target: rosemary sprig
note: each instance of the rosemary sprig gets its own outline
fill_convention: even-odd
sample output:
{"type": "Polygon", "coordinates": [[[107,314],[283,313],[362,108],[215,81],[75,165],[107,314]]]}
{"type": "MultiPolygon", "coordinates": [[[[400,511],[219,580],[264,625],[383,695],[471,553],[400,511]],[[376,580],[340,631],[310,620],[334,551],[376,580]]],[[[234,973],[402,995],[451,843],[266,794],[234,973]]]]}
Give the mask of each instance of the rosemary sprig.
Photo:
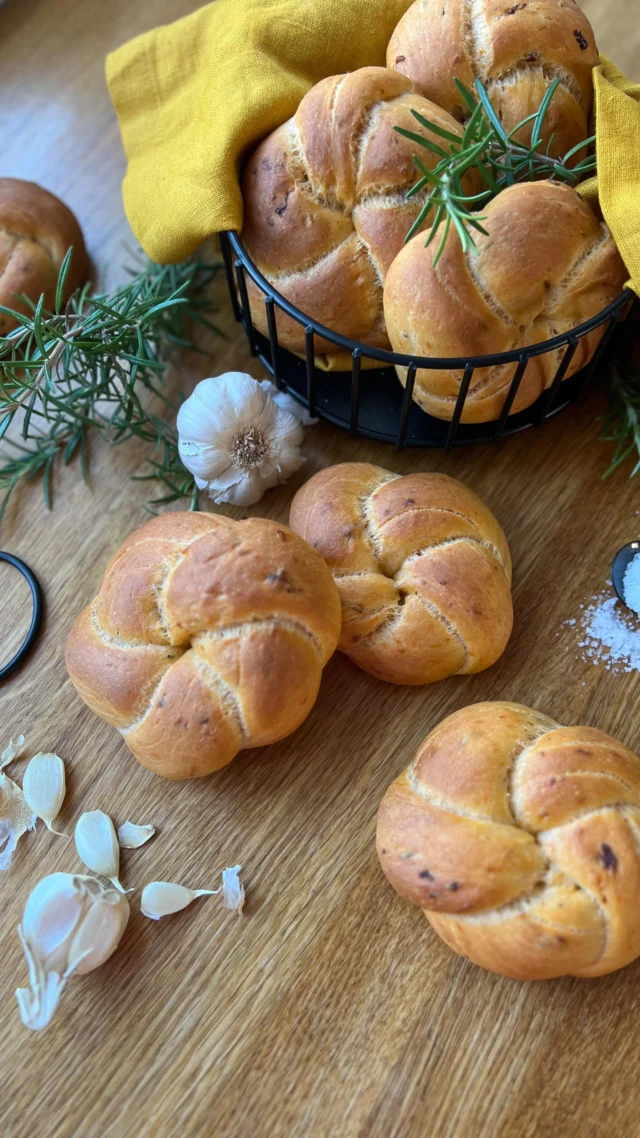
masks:
{"type": "Polygon", "coordinates": [[[457,79],[453,80],[470,113],[462,139],[412,110],[418,124],[442,139],[442,145],[420,133],[396,126],[397,132],[436,155],[438,162],[430,171],[416,154],[414,161],[420,176],[409,192],[410,197],[429,189],[426,199],[404,241],[411,240],[433,209],[433,217],[426,244],[430,245],[442,228],[433,263],[439,260],[451,225],[455,226],[464,250],[476,247],[472,231],[486,232],[482,226],[483,217],[474,212],[474,208],[486,202],[508,185],[542,176],[575,185],[581,178],[595,169],[595,155],[588,152],[594,141],[593,136],[571,148],[562,158],[551,157],[552,138],[542,150],[542,129],[549,106],[560,81],[556,79],[550,85],[537,111],[524,119],[507,134],[481,81],[475,80],[478,99],[457,79]],[[463,187],[463,176],[472,167],[477,168],[487,188],[478,194],[468,196],[463,187]],[[532,122],[530,146],[513,141],[519,130],[532,122]],[[585,149],[585,156],[573,166],[568,163],[585,149]]]}
{"type": "Polygon", "coordinates": [[[196,508],[198,492],[192,476],[180,463],[176,427],[149,408],[149,396],[157,396],[167,408],[174,406],[163,391],[163,376],[175,350],[194,347],[192,322],[221,334],[209,317],[215,306],[207,290],[219,266],[190,260],[170,267],[148,263],[112,294],[93,294],[89,285],[77,290],[62,309],[62,298],[72,250],[61,267],[53,312],[45,309],[42,297],[26,316],[0,305],[0,311],[15,316],[19,326],[0,339],[0,475],[0,520],[16,486],[42,475],[45,503],[51,508],[54,471],[59,462],[68,465],[78,454],[83,478],[88,481],[88,442],[93,433],[115,446],[136,437],[156,449],[148,474],[136,477],[156,479],[166,492],[150,501],[150,506],[186,498],[191,509],[196,508]],[[12,423],[16,423],[10,437],[6,434],[12,423]]]}
{"type": "Polygon", "coordinates": [[[640,374],[636,373],[623,378],[617,367],[613,364],[609,397],[609,408],[603,419],[603,431],[600,437],[601,441],[617,443],[611,462],[602,477],[607,478],[626,461],[633,456],[636,460],[629,476],[634,477],[640,470],[640,374]]]}

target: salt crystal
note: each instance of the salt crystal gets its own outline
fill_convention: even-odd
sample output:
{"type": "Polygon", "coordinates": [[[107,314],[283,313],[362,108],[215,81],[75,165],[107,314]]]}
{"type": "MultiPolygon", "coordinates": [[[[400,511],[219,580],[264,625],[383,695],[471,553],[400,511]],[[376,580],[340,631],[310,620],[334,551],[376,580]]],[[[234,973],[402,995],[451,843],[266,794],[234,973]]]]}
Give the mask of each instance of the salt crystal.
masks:
{"type": "Polygon", "coordinates": [[[587,608],[584,618],[584,638],[578,642],[578,646],[583,649],[583,658],[585,662],[602,663],[611,671],[640,671],[640,627],[634,619],[623,612],[615,597],[606,597],[600,596],[587,608]]]}
{"type": "Polygon", "coordinates": [[[627,566],[623,579],[623,593],[626,604],[636,613],[640,613],[640,554],[636,553],[627,566]]]}

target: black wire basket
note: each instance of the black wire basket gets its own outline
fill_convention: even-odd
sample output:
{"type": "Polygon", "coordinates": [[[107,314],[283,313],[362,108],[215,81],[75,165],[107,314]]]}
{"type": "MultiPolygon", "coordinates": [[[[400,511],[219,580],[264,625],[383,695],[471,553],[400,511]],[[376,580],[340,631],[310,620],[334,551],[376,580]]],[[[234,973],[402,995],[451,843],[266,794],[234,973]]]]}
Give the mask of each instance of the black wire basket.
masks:
{"type": "Polygon", "coordinates": [[[229,231],[220,235],[227,280],[235,318],[242,323],[252,354],[259,358],[279,388],[287,391],[313,414],[349,431],[354,436],[364,436],[394,444],[399,449],[408,446],[450,449],[454,445],[492,442],[531,426],[536,426],[579,398],[598,366],[617,325],[633,297],[627,289],[592,319],[565,333],[543,342],[499,354],[464,358],[422,358],[374,348],[337,334],[295,308],[266,280],[246,253],[237,232],[229,231]],[[490,422],[461,424],[461,416],[475,368],[516,362],[517,366],[498,419],[490,422]],[[423,410],[412,400],[416,369],[458,369],[464,374],[451,421],[439,420],[423,410]],[[530,358],[556,349],[565,349],[551,383],[534,404],[514,414],[509,414],[530,358]],[[282,310],[304,329],[306,355],[304,359],[279,345],[275,308],[282,310]],[[315,336],[328,341],[352,357],[350,371],[325,371],[316,366],[315,336]],[[581,337],[606,324],[601,340],[589,364],[565,381],[565,376],[581,337]],[[259,332],[252,321],[246,282],[247,273],[264,297],[268,337],[259,332]],[[380,366],[367,371],[361,383],[362,359],[376,360],[380,366]],[[396,364],[407,368],[406,387],[402,388],[395,371],[396,364]]]}

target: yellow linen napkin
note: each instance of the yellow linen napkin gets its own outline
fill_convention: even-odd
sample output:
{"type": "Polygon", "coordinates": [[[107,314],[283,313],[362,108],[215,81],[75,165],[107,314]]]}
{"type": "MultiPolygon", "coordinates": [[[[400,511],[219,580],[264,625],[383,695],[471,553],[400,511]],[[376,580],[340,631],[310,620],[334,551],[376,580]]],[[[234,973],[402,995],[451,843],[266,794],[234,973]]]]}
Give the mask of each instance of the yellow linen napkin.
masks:
{"type": "MultiPolygon", "coordinates": [[[[123,191],[126,214],[138,241],[153,259],[164,264],[184,259],[210,234],[242,226],[242,201],[238,178],[243,160],[257,142],[293,114],[304,93],[322,77],[385,62],[385,50],[394,26],[413,0],[217,0],[182,20],[140,36],[107,57],[107,79],[120,124],[128,165],[123,191]]],[[[594,74],[598,177],[585,182],[578,191],[593,202],[597,198],[629,272],[631,285],[640,296],[640,84],[632,84],[603,56],[594,74]]]]}
{"type": "Polygon", "coordinates": [[[630,276],[628,284],[640,297],[640,84],[631,83],[606,57],[600,56],[600,65],[593,70],[596,138],[597,177],[590,178],[578,187],[578,192],[593,204],[598,200],[604,218],[612,234],[630,276]]]}
{"type": "Polygon", "coordinates": [[[243,212],[239,180],[240,166],[255,145],[294,113],[303,95],[322,78],[371,65],[385,65],[386,46],[394,28],[413,0],[218,0],[171,25],[160,27],[129,42],[106,58],[107,80],[120,125],[129,167],[123,185],[125,211],[135,234],[146,253],[159,263],[176,262],[189,255],[206,237],[226,229],[241,229],[243,212]]]}

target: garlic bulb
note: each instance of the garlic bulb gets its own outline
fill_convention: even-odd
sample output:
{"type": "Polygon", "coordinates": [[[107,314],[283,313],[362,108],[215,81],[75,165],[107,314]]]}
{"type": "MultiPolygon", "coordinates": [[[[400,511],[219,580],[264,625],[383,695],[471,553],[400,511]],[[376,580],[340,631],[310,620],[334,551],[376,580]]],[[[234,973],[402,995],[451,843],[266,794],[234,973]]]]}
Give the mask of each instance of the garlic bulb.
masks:
{"type": "Polygon", "coordinates": [[[129,904],[124,896],[92,877],[55,873],[38,882],[27,901],[19,933],[29,968],[29,988],[15,990],[23,1024],[34,1030],[41,1030],[49,1024],[65,985],[74,973],[83,974],[93,970],[106,961],[117,947],[129,919],[129,904]]]}
{"type": "Polygon", "coordinates": [[[118,879],[120,855],[120,850],[114,826],[109,816],[101,811],[85,812],[77,822],[75,829],[75,842],[78,854],[86,866],[92,871],[110,879],[113,885],[122,893],[126,892],[118,879]]]}
{"type": "Polygon", "coordinates": [[[155,920],[178,912],[190,905],[194,899],[206,895],[216,894],[220,890],[192,890],[178,884],[162,881],[154,881],[144,887],[141,899],[141,908],[143,915],[155,920]]]}
{"type": "Polygon", "coordinates": [[[118,828],[117,834],[120,847],[132,849],[140,847],[153,837],[155,833],[155,827],[151,824],[144,824],[138,825],[127,821],[118,828]]]}
{"type": "Polygon", "coordinates": [[[43,820],[50,831],[64,837],[69,836],[53,829],[52,824],[59,812],[64,800],[66,783],[64,762],[57,754],[38,754],[29,761],[23,780],[23,791],[27,804],[36,815],[43,820]]]}
{"type": "Polygon", "coordinates": [[[215,503],[226,502],[241,506],[251,505],[259,501],[267,489],[284,482],[303,462],[299,449],[303,439],[303,427],[291,410],[278,405],[263,385],[244,373],[230,372],[223,375],[201,381],[180,409],[177,419],[180,458],[192,473],[199,488],[206,489],[215,503]]]}

